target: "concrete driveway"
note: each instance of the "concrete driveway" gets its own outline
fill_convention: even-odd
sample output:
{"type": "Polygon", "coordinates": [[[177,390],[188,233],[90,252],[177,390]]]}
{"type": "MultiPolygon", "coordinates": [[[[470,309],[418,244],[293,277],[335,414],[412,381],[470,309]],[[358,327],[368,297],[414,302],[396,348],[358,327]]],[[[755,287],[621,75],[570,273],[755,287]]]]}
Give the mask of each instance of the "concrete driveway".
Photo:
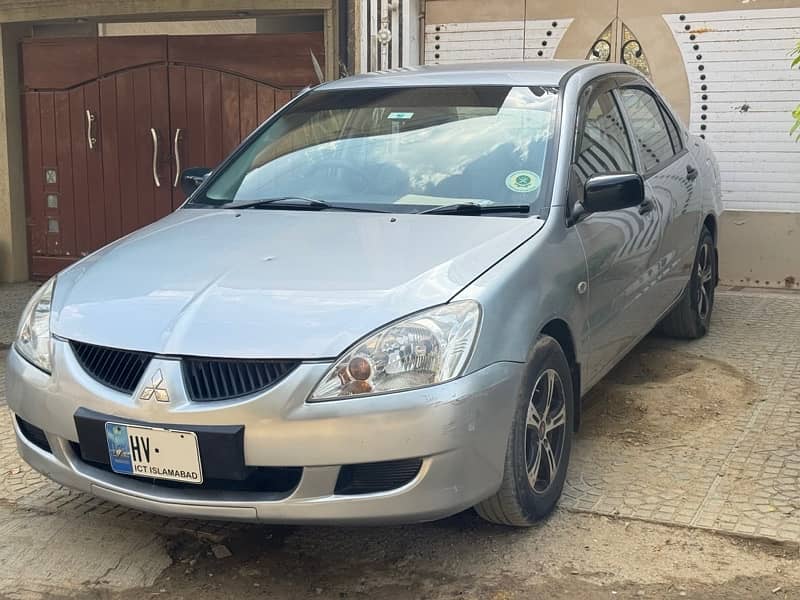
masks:
{"type": "MultiPolygon", "coordinates": [[[[169,519],[139,513],[62,488],[33,473],[17,458],[7,412],[0,413],[0,597],[25,598],[72,596],[137,598],[153,596],[196,598],[237,597],[308,598],[526,598],[544,594],[554,598],[694,597],[699,598],[800,598],[800,294],[729,290],[718,295],[712,333],[699,342],[687,343],[652,337],[646,340],[588,396],[583,428],[576,442],[565,494],[559,511],[542,526],[521,532],[484,524],[471,511],[431,525],[378,528],[309,528],[254,526],[169,519]]],[[[0,349],[11,342],[18,314],[33,286],[0,286],[0,349]]],[[[0,368],[0,404],[4,404],[4,374],[0,368]]]]}

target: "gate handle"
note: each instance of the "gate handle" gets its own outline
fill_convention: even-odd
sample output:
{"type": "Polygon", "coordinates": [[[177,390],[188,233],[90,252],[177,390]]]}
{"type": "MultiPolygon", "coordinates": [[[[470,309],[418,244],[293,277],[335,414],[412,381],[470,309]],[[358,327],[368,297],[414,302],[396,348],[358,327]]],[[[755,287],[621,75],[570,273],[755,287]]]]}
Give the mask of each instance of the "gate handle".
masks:
{"type": "Polygon", "coordinates": [[[180,150],[179,143],[181,138],[182,130],[181,128],[176,128],[174,139],[174,151],[176,167],[175,180],[174,178],[173,188],[177,188],[179,184],[181,176],[181,165],[180,150]]]}
{"type": "Polygon", "coordinates": [[[95,148],[97,141],[96,137],[93,134],[93,129],[96,118],[94,114],[88,109],[85,112],[86,116],[87,128],[87,139],[88,147],[91,151],[95,148]]]}
{"type": "Polygon", "coordinates": [[[160,180],[157,171],[158,145],[158,134],[155,128],[151,128],[150,130],[153,141],[153,153],[152,166],[154,183],[157,188],[160,188],[161,186],[160,180]]]}

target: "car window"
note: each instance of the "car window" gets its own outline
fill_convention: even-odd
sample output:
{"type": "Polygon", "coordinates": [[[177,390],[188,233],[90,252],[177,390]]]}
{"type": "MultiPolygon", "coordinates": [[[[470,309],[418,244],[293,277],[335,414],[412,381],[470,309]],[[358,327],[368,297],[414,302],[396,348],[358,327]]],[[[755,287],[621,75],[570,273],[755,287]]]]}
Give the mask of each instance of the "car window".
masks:
{"type": "Polygon", "coordinates": [[[664,107],[661,106],[662,115],[664,117],[673,147],[674,152],[676,153],[680,152],[683,148],[680,131],[674,120],[664,107]]]}
{"type": "Polygon", "coordinates": [[[631,146],[619,108],[611,92],[607,92],[597,97],[588,108],[579,140],[575,163],[578,172],[584,181],[593,175],[607,173],[635,170],[631,146]]]}
{"type": "Polygon", "coordinates": [[[620,92],[621,98],[631,124],[634,139],[638,147],[645,173],[656,170],[668,162],[675,153],[665,121],[658,103],[650,93],[640,88],[623,88],[620,92]]]}

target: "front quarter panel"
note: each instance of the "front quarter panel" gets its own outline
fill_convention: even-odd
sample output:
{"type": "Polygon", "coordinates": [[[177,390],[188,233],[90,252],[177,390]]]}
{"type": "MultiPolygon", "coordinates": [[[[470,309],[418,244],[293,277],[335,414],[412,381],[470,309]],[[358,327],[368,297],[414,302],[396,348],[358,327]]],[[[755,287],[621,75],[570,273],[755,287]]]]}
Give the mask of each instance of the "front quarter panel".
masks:
{"type": "MultiPolygon", "coordinates": [[[[497,362],[507,361],[525,363],[531,349],[543,327],[553,319],[566,321],[572,335],[577,359],[580,363],[588,338],[588,330],[586,326],[587,294],[578,293],[578,284],[586,281],[586,264],[583,250],[575,229],[559,226],[560,211],[554,211],[542,231],[517,249],[462,291],[455,299],[474,299],[482,304],[483,314],[480,332],[467,371],[471,372],[497,362]]],[[[584,366],[580,365],[582,378],[584,366]]]]}

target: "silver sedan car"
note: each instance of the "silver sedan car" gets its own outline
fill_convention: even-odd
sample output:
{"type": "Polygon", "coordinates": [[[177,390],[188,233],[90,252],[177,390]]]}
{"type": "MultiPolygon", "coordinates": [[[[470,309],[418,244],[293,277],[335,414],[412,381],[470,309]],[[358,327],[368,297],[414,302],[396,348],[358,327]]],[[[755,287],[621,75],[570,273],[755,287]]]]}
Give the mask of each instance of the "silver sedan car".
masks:
{"type": "Polygon", "coordinates": [[[60,483],[133,508],[170,515],[289,523],[410,522],[437,519],[471,507],[490,522],[527,527],[552,511],[562,491],[574,433],[580,425],[581,397],[655,326],[672,337],[697,338],[709,328],[716,282],[720,184],[716,161],[704,141],[688,134],[652,84],[630,68],[612,64],[548,61],[534,63],[410,69],[342,79],[305,91],[261,126],[217,170],[191,169],[182,178],[192,197],[177,212],[96,252],[42,285],[24,312],[16,341],[8,356],[7,393],[21,454],[31,466],[60,483]]]}

